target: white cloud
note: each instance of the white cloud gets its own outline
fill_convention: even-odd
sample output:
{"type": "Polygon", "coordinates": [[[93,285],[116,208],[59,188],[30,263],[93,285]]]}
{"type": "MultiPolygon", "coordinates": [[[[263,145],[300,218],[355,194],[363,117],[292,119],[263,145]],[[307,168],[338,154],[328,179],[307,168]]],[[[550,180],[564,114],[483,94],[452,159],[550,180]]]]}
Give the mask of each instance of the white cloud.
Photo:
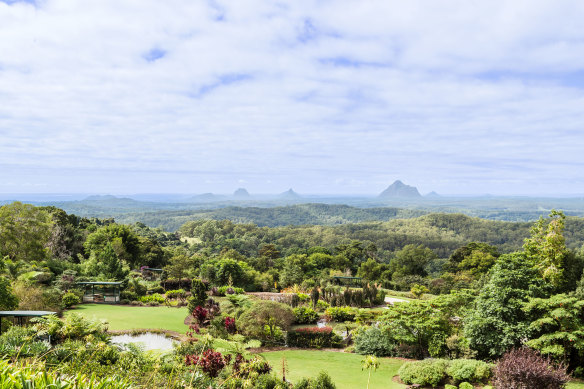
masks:
{"type": "MultiPolygon", "coordinates": [[[[73,176],[84,177],[84,187],[96,192],[109,181],[116,192],[151,191],[161,186],[166,191],[232,191],[242,179],[252,192],[275,192],[291,186],[302,192],[377,192],[397,177],[420,187],[421,191],[458,192],[528,193],[548,183],[548,192],[584,193],[584,183],[574,178],[581,164],[584,74],[584,31],[579,27],[584,16],[584,4],[578,1],[434,1],[300,1],[281,3],[258,1],[235,2],[149,1],[101,1],[84,3],[61,0],[43,0],[34,5],[20,2],[0,5],[0,180],[21,183],[37,180],[46,191],[79,190],[73,176]]],[[[15,191],[13,186],[0,185],[0,191],[15,191]]]]}

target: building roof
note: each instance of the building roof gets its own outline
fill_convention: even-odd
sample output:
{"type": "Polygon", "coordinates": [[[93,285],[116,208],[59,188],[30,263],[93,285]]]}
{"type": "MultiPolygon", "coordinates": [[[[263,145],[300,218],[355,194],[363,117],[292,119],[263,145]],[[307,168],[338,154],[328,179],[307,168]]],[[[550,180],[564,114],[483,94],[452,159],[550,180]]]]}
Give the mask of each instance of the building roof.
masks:
{"type": "Polygon", "coordinates": [[[84,282],[77,282],[77,284],[82,285],[120,285],[123,283],[121,282],[101,281],[96,281],[88,282],[90,281],[86,281],[84,282]]]}
{"type": "Polygon", "coordinates": [[[0,311],[0,317],[40,317],[50,315],[55,315],[56,313],[57,312],[47,311],[0,311]]]}

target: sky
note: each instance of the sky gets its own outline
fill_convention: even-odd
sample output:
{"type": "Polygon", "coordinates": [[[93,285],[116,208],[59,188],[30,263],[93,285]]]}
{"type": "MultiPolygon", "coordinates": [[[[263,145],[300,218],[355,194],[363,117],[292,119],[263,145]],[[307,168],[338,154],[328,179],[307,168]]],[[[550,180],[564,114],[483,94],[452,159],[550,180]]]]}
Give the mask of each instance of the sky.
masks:
{"type": "Polygon", "coordinates": [[[417,187],[421,193],[519,195],[584,195],[584,2],[579,0],[449,1],[340,0],[288,1],[99,0],[95,1],[53,0],[20,1],[0,0],[0,193],[230,193],[241,186],[254,193],[280,193],[290,188],[302,194],[378,194],[396,179],[417,187]]]}

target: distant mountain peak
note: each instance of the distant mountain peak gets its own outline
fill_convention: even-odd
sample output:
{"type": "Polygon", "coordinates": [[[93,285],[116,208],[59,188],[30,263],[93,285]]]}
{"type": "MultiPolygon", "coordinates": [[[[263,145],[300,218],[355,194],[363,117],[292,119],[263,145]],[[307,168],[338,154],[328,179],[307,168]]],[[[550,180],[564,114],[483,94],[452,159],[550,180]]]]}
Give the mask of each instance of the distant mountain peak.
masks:
{"type": "Polygon", "coordinates": [[[209,192],[201,194],[199,194],[192,197],[191,200],[199,202],[214,201],[220,200],[222,196],[217,195],[209,192]]]}
{"type": "Polygon", "coordinates": [[[438,192],[433,191],[425,195],[427,197],[440,197],[442,196],[437,193],[438,192]]]}
{"type": "Polygon", "coordinates": [[[111,195],[91,195],[82,200],[87,201],[102,201],[118,199],[118,197],[111,195]]]}
{"type": "Polygon", "coordinates": [[[421,196],[416,187],[407,185],[400,180],[397,180],[393,183],[378,196],[381,198],[416,198],[421,196]]]}
{"type": "Polygon", "coordinates": [[[284,192],[280,194],[280,197],[285,198],[299,198],[302,197],[291,188],[289,190],[284,192]]]}
{"type": "Polygon", "coordinates": [[[241,198],[249,198],[250,196],[249,192],[244,188],[238,188],[233,194],[234,197],[241,198]]]}

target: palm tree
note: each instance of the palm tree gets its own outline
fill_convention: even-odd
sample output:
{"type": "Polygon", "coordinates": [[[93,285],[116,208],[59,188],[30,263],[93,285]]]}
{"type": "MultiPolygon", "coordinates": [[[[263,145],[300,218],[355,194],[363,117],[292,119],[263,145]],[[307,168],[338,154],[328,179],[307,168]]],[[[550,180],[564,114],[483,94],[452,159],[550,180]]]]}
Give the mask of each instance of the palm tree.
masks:
{"type": "Polygon", "coordinates": [[[367,389],[369,389],[370,379],[372,370],[376,371],[380,364],[379,360],[374,356],[369,354],[366,358],[361,361],[362,365],[362,370],[366,370],[365,369],[369,370],[367,386],[367,389]]]}

